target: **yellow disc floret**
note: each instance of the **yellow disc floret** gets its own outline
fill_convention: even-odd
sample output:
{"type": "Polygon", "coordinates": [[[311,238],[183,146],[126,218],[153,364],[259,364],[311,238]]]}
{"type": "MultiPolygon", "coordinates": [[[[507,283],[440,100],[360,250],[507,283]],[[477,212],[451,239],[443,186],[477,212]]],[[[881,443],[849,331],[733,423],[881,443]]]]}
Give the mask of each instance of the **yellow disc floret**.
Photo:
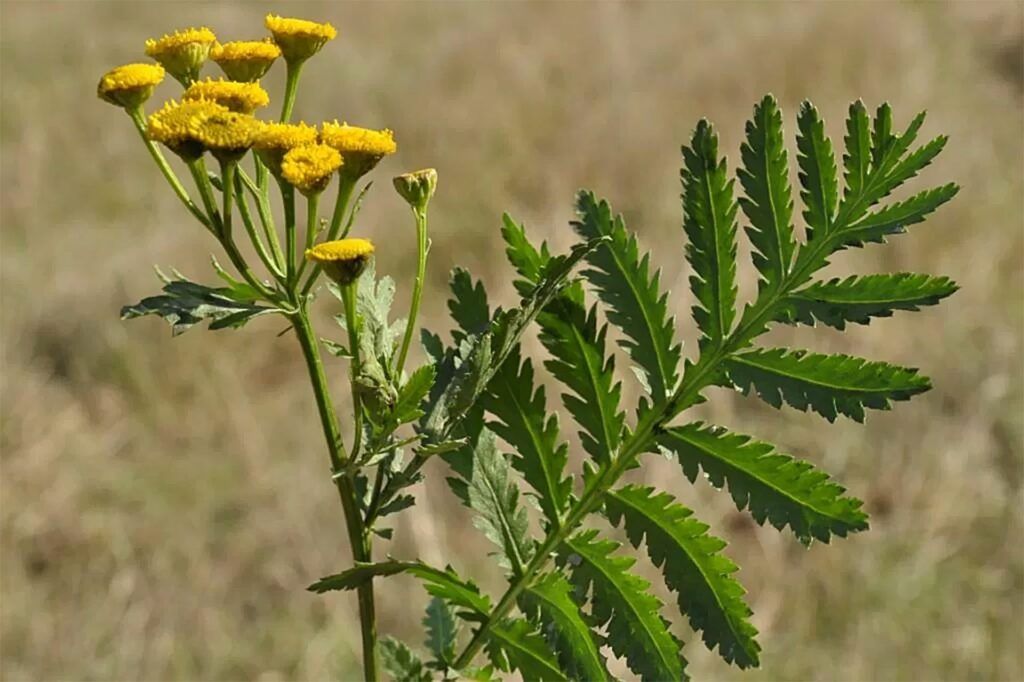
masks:
{"type": "Polygon", "coordinates": [[[287,62],[301,62],[312,56],[321,49],[326,42],[335,38],[338,33],[331,24],[292,18],[286,18],[274,15],[267,15],[265,19],[265,26],[271,33],[275,42],[280,48],[287,62]]]}
{"type": "Polygon", "coordinates": [[[300,146],[312,144],[317,141],[317,132],[315,128],[304,123],[293,124],[260,122],[254,141],[254,148],[262,161],[275,176],[280,176],[282,162],[285,154],[292,149],[300,146]]]}
{"type": "Polygon", "coordinates": [[[261,41],[235,41],[222,44],[215,44],[210,51],[210,59],[217,63],[228,77],[232,80],[242,82],[254,82],[261,78],[269,69],[275,60],[281,56],[281,49],[269,39],[261,41]]]}
{"type": "Polygon", "coordinates": [[[165,35],[158,39],[150,39],[146,41],[145,50],[146,55],[152,57],[166,68],[169,73],[187,87],[198,78],[199,71],[206,60],[211,47],[217,41],[214,33],[207,27],[186,29],[165,35]]]}
{"type": "Polygon", "coordinates": [[[252,144],[259,126],[257,121],[250,116],[233,112],[223,106],[209,100],[192,100],[179,103],[172,101],[150,117],[148,123],[148,138],[163,144],[186,159],[196,159],[205,151],[210,151],[221,160],[229,160],[243,154],[252,144]]]}
{"type": "Polygon", "coordinates": [[[252,114],[255,109],[269,105],[269,97],[267,93],[259,84],[230,81],[222,79],[215,80],[207,79],[203,81],[196,81],[187,88],[183,96],[183,100],[193,100],[204,99],[218,103],[232,111],[245,114],[252,114]]]}
{"type": "Polygon", "coordinates": [[[163,79],[165,75],[165,69],[159,65],[140,63],[136,63],[120,66],[106,73],[101,79],[97,88],[97,93],[100,98],[112,104],[129,109],[137,109],[151,96],[155,88],[163,79]]]}
{"type": "Polygon", "coordinates": [[[372,170],[384,156],[396,153],[397,147],[392,131],[386,128],[380,131],[353,126],[335,121],[323,123],[321,130],[320,141],[338,150],[342,155],[346,163],[345,173],[357,178],[372,170]]]}
{"type": "Polygon", "coordinates": [[[339,240],[322,243],[305,251],[305,258],[320,265],[325,273],[332,279],[342,285],[348,285],[355,281],[363,271],[369,259],[374,254],[374,246],[369,240],[358,238],[348,238],[339,240]]]}
{"type": "Polygon", "coordinates": [[[320,193],[324,190],[330,181],[331,177],[342,165],[342,156],[334,149],[326,145],[314,143],[296,147],[285,154],[281,166],[281,176],[290,184],[294,186],[302,193],[307,196],[320,193]]]}

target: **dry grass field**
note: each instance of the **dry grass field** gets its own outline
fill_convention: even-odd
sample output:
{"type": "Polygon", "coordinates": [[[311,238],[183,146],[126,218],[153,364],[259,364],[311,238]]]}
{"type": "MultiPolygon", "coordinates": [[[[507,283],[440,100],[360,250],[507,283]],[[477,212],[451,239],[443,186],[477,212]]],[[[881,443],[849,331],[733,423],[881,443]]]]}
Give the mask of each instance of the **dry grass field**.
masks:
{"type": "MultiPolygon", "coordinates": [[[[567,225],[576,188],[590,187],[624,213],[663,271],[689,352],[694,348],[678,201],[678,148],[701,115],[716,121],[733,162],[751,106],[767,91],[780,97],[791,133],[800,99],[816,101],[836,138],[849,100],[892,101],[900,123],[927,107],[926,133],[952,135],[947,150],[916,186],[955,180],[964,187],[956,201],[906,236],[837,259],[832,272],[916,270],[952,275],[963,289],[942,306],[838,333],[817,329],[777,329],[773,341],[912,364],[933,378],[935,390],[861,425],[836,423],[718,391],[697,413],[776,442],[824,466],[868,504],[871,532],[805,551],[789,536],[755,526],[706,485],[690,486],[670,462],[652,459],[635,475],[670,487],[731,543],[765,649],[762,669],[745,674],[722,663],[679,623],[693,677],[710,680],[1024,680],[1024,381],[1024,168],[1024,5],[1018,2],[926,3],[381,3],[13,2],[0,1],[2,377],[0,445],[0,675],[3,680],[353,680],[358,632],[352,595],[311,596],[304,586],[349,562],[314,407],[297,344],[264,318],[239,331],[192,331],[174,340],[160,320],[119,322],[118,307],[155,292],[154,262],[210,282],[210,239],[182,210],[145,154],[126,116],[95,98],[95,83],[106,68],[141,58],[144,38],[187,25],[209,24],[226,40],[261,35],[266,11],[332,21],[341,35],[307,66],[297,110],[309,122],[329,118],[395,129],[400,152],[383,163],[357,229],[379,243],[378,269],[406,278],[414,258],[413,228],[388,179],[397,172],[435,165],[441,180],[432,209],[433,248],[424,324],[444,328],[446,273],[458,262],[484,278],[495,301],[514,301],[498,230],[505,209],[561,249],[573,240],[567,225]]],[[[439,461],[384,552],[453,565],[491,589],[500,586],[483,540],[444,484],[439,461]]],[[[418,637],[424,593],[410,578],[380,582],[381,628],[399,637],[418,637]]],[[[331,303],[322,301],[322,331],[331,335],[331,303]]],[[[265,84],[281,93],[279,65],[265,84]]],[[[342,366],[330,364],[340,399],[342,366]]],[[[754,290],[747,267],[740,296],[754,290]]],[[[168,81],[156,99],[175,94],[168,81]]]]}

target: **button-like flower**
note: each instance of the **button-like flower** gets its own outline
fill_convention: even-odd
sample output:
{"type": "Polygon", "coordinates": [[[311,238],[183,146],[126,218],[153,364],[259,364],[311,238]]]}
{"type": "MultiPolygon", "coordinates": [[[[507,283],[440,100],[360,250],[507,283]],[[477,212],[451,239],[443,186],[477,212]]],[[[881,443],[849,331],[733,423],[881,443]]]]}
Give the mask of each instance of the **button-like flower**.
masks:
{"type": "Polygon", "coordinates": [[[290,184],[294,186],[305,196],[318,194],[326,188],[332,176],[344,163],[338,151],[326,145],[315,143],[297,147],[286,153],[281,163],[281,176],[290,184]]]}
{"type": "Polygon", "coordinates": [[[204,99],[218,103],[232,111],[245,114],[251,114],[259,107],[266,107],[269,103],[269,95],[259,84],[230,81],[222,79],[207,79],[203,81],[197,81],[188,87],[183,95],[183,100],[195,100],[204,99]]]}
{"type": "Polygon", "coordinates": [[[321,243],[305,251],[306,259],[320,265],[325,273],[336,282],[344,286],[350,284],[356,280],[363,271],[369,259],[374,252],[374,246],[370,240],[358,238],[348,238],[321,243]]]}
{"type": "Polygon", "coordinates": [[[163,79],[165,75],[165,69],[159,65],[140,63],[135,63],[120,66],[108,72],[100,79],[97,89],[98,96],[105,101],[129,110],[137,109],[150,98],[155,88],[163,79]]]}
{"type": "Polygon", "coordinates": [[[151,139],[161,143],[187,160],[195,160],[205,151],[209,151],[222,161],[236,159],[243,154],[252,144],[259,126],[257,121],[250,116],[233,112],[223,106],[209,100],[192,100],[179,103],[171,101],[149,118],[147,135],[151,139]]]}
{"type": "Polygon", "coordinates": [[[349,177],[358,178],[373,169],[384,156],[395,153],[397,148],[392,131],[388,129],[377,131],[335,122],[323,122],[320,135],[320,141],[338,150],[346,162],[344,172],[349,177]]]}
{"type": "Polygon", "coordinates": [[[186,29],[169,34],[155,40],[151,39],[146,41],[145,54],[153,58],[165,67],[168,72],[186,87],[198,78],[199,73],[208,56],[211,47],[216,41],[215,35],[208,27],[186,29]]]}
{"type": "Polygon", "coordinates": [[[262,161],[274,175],[279,177],[281,173],[281,166],[284,156],[291,150],[300,146],[314,144],[317,140],[317,132],[315,128],[304,123],[293,124],[260,122],[255,138],[253,147],[262,161]]]}
{"type": "Polygon", "coordinates": [[[217,63],[226,75],[233,81],[246,82],[254,82],[260,79],[269,69],[275,60],[281,56],[281,49],[269,39],[261,41],[236,41],[213,45],[209,55],[210,59],[217,63]]]}
{"type": "Polygon", "coordinates": [[[265,26],[271,33],[275,42],[280,48],[286,61],[293,63],[301,63],[318,52],[326,42],[335,38],[337,34],[336,29],[329,23],[319,23],[311,21],[293,18],[286,18],[274,15],[267,15],[265,19],[265,26]]]}

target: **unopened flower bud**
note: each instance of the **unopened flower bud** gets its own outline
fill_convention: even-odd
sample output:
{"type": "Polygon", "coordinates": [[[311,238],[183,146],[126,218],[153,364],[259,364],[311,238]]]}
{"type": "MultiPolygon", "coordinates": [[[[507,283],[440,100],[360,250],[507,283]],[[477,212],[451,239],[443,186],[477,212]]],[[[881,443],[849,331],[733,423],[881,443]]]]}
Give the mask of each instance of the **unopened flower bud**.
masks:
{"type": "Polygon", "coordinates": [[[436,189],[437,181],[437,173],[435,169],[431,168],[397,176],[392,181],[397,192],[416,210],[422,212],[426,210],[428,204],[436,189]]]}

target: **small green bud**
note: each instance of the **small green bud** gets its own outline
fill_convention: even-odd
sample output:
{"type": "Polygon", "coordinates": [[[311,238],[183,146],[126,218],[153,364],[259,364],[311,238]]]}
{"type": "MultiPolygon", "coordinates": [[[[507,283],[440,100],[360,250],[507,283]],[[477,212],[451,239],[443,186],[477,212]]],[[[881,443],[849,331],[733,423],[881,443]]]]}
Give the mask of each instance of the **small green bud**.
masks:
{"type": "Polygon", "coordinates": [[[428,204],[436,189],[437,181],[437,173],[435,169],[431,168],[397,176],[392,180],[396,190],[415,210],[422,212],[426,210],[428,204]]]}

